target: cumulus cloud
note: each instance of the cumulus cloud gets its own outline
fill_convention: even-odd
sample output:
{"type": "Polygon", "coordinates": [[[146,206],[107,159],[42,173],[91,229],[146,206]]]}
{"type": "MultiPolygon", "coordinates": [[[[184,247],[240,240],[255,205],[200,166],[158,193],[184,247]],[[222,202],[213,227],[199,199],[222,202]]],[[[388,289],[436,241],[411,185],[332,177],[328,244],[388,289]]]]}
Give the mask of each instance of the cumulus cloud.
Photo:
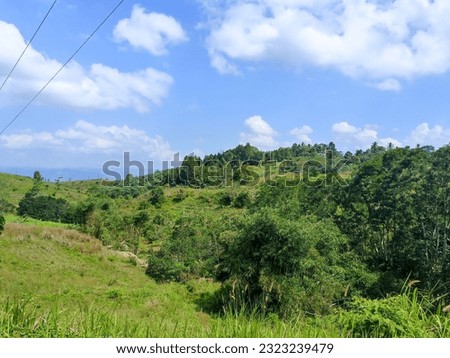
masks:
{"type": "Polygon", "coordinates": [[[119,42],[127,42],[133,47],[137,49],[142,49],[153,55],[160,56],[168,53],[167,46],[174,45],[187,41],[188,38],[182,27],[173,17],[158,13],[151,12],[147,12],[144,8],[139,5],[135,5],[132,10],[131,17],[119,21],[114,30],[114,39],[119,42]]]}
{"type": "MultiPolygon", "coordinates": [[[[102,64],[93,64],[88,70],[73,60],[47,88],[39,98],[40,104],[53,104],[83,109],[97,109],[110,110],[122,108],[132,108],[140,112],[145,112],[153,105],[159,105],[167,95],[173,80],[169,74],[150,68],[143,70],[129,73],[125,73],[102,64]]],[[[2,94],[1,104],[8,104],[18,101],[26,101],[36,94],[49,79],[58,71],[62,64],[56,60],[49,58],[42,53],[30,46],[13,75],[4,88],[2,94]]],[[[2,40],[2,51],[0,51],[0,81],[4,79],[25,46],[24,38],[14,25],[0,21],[0,36],[2,40]]]]}
{"type": "Polygon", "coordinates": [[[420,145],[432,145],[436,147],[439,147],[450,143],[450,128],[445,128],[439,125],[435,125],[434,127],[430,127],[428,123],[424,122],[417,126],[411,133],[407,141],[411,146],[420,145]]]}
{"type": "Polygon", "coordinates": [[[241,143],[244,144],[249,143],[261,149],[272,149],[278,146],[278,143],[275,138],[278,134],[267,122],[263,120],[261,116],[257,115],[249,118],[245,121],[245,125],[249,130],[249,132],[243,133],[240,134],[241,143]]]}
{"type": "Polygon", "coordinates": [[[74,126],[52,132],[27,132],[0,136],[0,146],[6,150],[25,151],[34,151],[37,149],[43,149],[50,150],[56,153],[93,154],[118,154],[128,151],[137,155],[145,156],[148,160],[155,159],[162,159],[167,160],[172,158],[174,152],[171,148],[169,143],[159,136],[150,137],[146,132],[138,129],[134,129],[127,126],[101,126],[80,119],[74,126]]]}
{"type": "Polygon", "coordinates": [[[295,128],[289,132],[291,133],[290,134],[295,137],[298,143],[312,144],[312,141],[310,137],[310,134],[312,134],[313,130],[310,126],[306,125],[301,126],[303,127],[295,128]]]}
{"type": "Polygon", "coordinates": [[[232,0],[225,2],[214,2],[206,8],[209,12],[207,44],[213,66],[223,73],[229,72],[235,73],[241,61],[253,62],[260,61],[284,63],[296,67],[309,65],[335,69],[348,76],[361,79],[382,90],[397,91],[401,88],[401,80],[433,74],[442,74],[450,69],[450,22],[446,20],[450,17],[450,2],[443,0],[399,0],[395,1],[373,0],[360,0],[356,1],[340,0],[232,0]]]}
{"type": "Polygon", "coordinates": [[[361,149],[367,149],[375,142],[383,146],[387,146],[390,144],[397,147],[402,146],[401,142],[393,138],[387,137],[384,138],[379,136],[378,131],[374,128],[368,125],[362,128],[357,127],[352,125],[347,122],[340,122],[332,124],[332,132],[338,147],[342,147],[346,150],[361,149]]]}

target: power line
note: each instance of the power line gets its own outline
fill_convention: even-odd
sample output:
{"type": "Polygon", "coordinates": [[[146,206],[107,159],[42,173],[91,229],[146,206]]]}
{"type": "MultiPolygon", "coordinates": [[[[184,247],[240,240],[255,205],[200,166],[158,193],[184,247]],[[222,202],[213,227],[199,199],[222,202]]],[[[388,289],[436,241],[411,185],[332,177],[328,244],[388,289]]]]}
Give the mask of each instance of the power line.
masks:
{"type": "Polygon", "coordinates": [[[52,10],[55,5],[57,1],[58,0],[54,0],[53,4],[51,6],[43,19],[30,40],[22,52],[18,59],[9,73],[6,77],[5,79],[0,87],[0,91],[1,91],[21,60],[27,50],[31,44],[37,34],[43,25],[52,10]]]}
{"type": "Polygon", "coordinates": [[[26,110],[38,97],[48,86],[58,75],[67,65],[80,51],[86,44],[108,20],[117,10],[122,4],[126,0],[121,0],[109,14],[105,18],[89,36],[69,58],[50,79],[36,94],[18,113],[2,130],[0,133],[1,136],[19,117],[22,113],[26,111],[26,110]]]}

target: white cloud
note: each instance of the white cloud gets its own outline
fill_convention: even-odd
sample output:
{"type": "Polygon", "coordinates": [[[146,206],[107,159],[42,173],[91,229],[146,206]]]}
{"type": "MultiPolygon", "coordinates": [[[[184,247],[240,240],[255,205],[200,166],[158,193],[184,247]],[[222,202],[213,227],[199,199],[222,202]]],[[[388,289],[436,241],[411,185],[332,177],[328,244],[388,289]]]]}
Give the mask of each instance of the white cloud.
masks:
{"type": "Polygon", "coordinates": [[[7,149],[21,149],[26,148],[33,149],[38,148],[44,146],[59,146],[63,145],[63,142],[54,137],[51,133],[47,132],[40,132],[38,133],[27,133],[7,135],[0,136],[0,145],[7,149]]]}
{"type": "Polygon", "coordinates": [[[345,150],[362,149],[367,149],[375,142],[383,146],[387,146],[391,144],[398,147],[402,145],[400,141],[390,137],[384,138],[380,138],[377,130],[371,126],[368,125],[362,128],[355,127],[347,122],[341,122],[332,124],[332,131],[338,148],[341,148],[345,150]]]}
{"type": "Polygon", "coordinates": [[[348,134],[352,135],[358,132],[358,128],[349,124],[348,122],[339,122],[341,123],[337,123],[333,124],[332,129],[334,133],[341,134],[348,134]]]}
{"type": "Polygon", "coordinates": [[[188,38],[180,24],[172,17],[163,14],[151,12],[147,12],[144,8],[139,5],[134,5],[130,18],[120,20],[114,30],[114,39],[119,42],[127,41],[132,46],[137,49],[142,49],[156,56],[164,55],[168,53],[167,46],[174,45],[187,41],[188,38]]]}
{"type": "MultiPolygon", "coordinates": [[[[125,73],[102,64],[94,64],[87,70],[77,63],[73,61],[65,68],[47,88],[38,99],[39,103],[66,106],[83,109],[97,109],[110,110],[122,108],[133,108],[138,111],[143,112],[148,111],[151,105],[159,105],[166,96],[173,81],[172,77],[166,73],[150,68],[130,73],[125,73]]],[[[55,60],[47,57],[30,46],[13,75],[3,89],[1,103],[4,105],[19,101],[28,101],[58,70],[62,64],[55,60]]],[[[25,42],[23,37],[14,25],[0,21],[0,36],[2,40],[2,51],[0,51],[0,80],[2,81],[11,68],[25,46],[25,42]]]]}
{"type": "Polygon", "coordinates": [[[375,84],[374,86],[379,89],[385,91],[399,91],[402,89],[402,85],[401,84],[398,80],[392,79],[388,79],[381,82],[375,84]]]}
{"type": "Polygon", "coordinates": [[[155,159],[168,160],[172,158],[174,152],[166,141],[162,137],[158,136],[151,137],[144,131],[131,128],[127,126],[100,126],[80,119],[74,126],[64,129],[58,130],[52,133],[48,132],[33,132],[29,131],[24,133],[5,135],[0,136],[0,146],[6,150],[11,150],[27,152],[28,151],[34,152],[38,149],[43,149],[50,150],[55,153],[87,154],[97,155],[105,154],[110,155],[119,154],[127,151],[138,156],[145,157],[149,160],[155,159]]]}
{"type": "Polygon", "coordinates": [[[439,125],[435,125],[434,127],[430,127],[428,123],[424,122],[417,126],[411,133],[407,141],[411,146],[420,145],[432,145],[436,147],[439,147],[450,143],[450,128],[445,128],[439,125]]]}
{"type": "Polygon", "coordinates": [[[382,90],[391,90],[398,91],[401,87],[400,81],[426,75],[446,73],[450,68],[450,21],[450,2],[446,0],[399,0],[395,1],[375,0],[232,0],[225,2],[216,2],[205,8],[210,14],[206,25],[210,31],[207,42],[212,64],[222,72],[227,69],[237,70],[240,61],[254,62],[259,61],[284,63],[296,67],[309,65],[335,69],[350,77],[359,78],[382,90]]]}
{"type": "Polygon", "coordinates": [[[264,150],[268,149],[272,149],[278,146],[278,142],[274,139],[278,134],[267,122],[263,120],[261,116],[257,115],[249,118],[245,121],[245,125],[249,130],[249,132],[240,134],[241,143],[244,144],[249,143],[259,148],[264,150]]]}
{"type": "Polygon", "coordinates": [[[309,135],[312,134],[313,130],[310,126],[306,125],[301,126],[303,127],[297,128],[295,128],[289,132],[291,133],[289,134],[293,135],[296,139],[298,143],[312,144],[312,141],[309,135]]]}

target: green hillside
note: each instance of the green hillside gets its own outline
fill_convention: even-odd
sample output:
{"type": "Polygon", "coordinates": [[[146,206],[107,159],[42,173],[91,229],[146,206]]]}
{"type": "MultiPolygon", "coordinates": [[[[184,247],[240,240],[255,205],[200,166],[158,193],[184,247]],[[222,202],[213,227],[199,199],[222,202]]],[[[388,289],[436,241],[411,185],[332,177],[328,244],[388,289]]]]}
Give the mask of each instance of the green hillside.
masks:
{"type": "Polygon", "coordinates": [[[314,321],[285,323],[272,318],[266,322],[256,316],[230,315],[222,317],[206,313],[201,305],[207,295],[217,289],[217,285],[205,280],[193,280],[184,284],[174,283],[159,284],[145,275],[145,268],[140,266],[141,262],[129,253],[114,251],[103,247],[99,241],[73,230],[12,223],[8,223],[0,241],[0,301],[3,309],[0,313],[0,337],[257,337],[320,336],[324,334],[339,337],[343,332],[338,332],[332,323],[314,321]]]}
{"type": "Polygon", "coordinates": [[[369,151],[342,155],[331,145],[295,146],[265,153],[247,145],[204,158],[186,157],[181,167],[142,178],[129,176],[122,181],[45,182],[36,174],[34,179],[0,173],[0,220],[0,253],[0,336],[15,337],[450,337],[450,279],[450,256],[448,228],[450,188],[450,146],[435,150],[429,147],[388,149],[374,145],[369,151]]]}

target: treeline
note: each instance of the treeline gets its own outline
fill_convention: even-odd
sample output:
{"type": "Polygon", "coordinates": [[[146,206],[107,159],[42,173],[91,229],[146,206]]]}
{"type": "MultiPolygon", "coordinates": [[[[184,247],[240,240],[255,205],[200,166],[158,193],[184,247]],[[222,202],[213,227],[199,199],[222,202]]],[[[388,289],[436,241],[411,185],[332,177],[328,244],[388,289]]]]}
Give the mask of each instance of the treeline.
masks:
{"type": "MultiPolygon", "coordinates": [[[[366,151],[358,150],[354,153],[349,152],[343,153],[338,151],[334,143],[330,142],[329,144],[294,144],[290,147],[285,147],[270,151],[262,151],[248,143],[220,153],[207,155],[203,158],[193,155],[188,155],[180,163],[172,162],[175,168],[159,170],[146,176],[134,177],[130,174],[121,180],[112,183],[112,185],[118,185],[126,187],[166,185],[173,186],[188,186],[196,188],[215,187],[223,187],[235,185],[257,185],[264,181],[264,177],[267,173],[256,170],[256,168],[268,168],[272,165],[276,167],[277,172],[268,174],[280,174],[293,173],[299,175],[306,172],[320,173],[324,174],[331,167],[341,161],[348,165],[360,164],[373,156],[393,148],[391,147],[385,148],[375,143],[366,151]]],[[[138,195],[138,191],[130,189],[131,194],[138,195]]],[[[118,192],[111,191],[116,196],[118,192]]]]}

